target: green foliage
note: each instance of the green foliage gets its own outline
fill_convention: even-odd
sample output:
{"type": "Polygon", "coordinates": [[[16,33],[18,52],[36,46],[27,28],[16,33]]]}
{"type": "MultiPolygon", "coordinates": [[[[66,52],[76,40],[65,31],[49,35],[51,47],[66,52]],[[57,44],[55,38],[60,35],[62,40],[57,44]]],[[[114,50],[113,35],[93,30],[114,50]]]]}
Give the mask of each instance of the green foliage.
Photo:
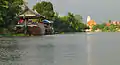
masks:
{"type": "Polygon", "coordinates": [[[72,13],[68,12],[68,15],[66,16],[59,17],[58,14],[55,18],[54,25],[53,25],[55,29],[55,31],[60,32],[80,32],[84,30],[84,29],[88,27],[86,25],[82,23],[82,18],[79,14],[80,18],[78,17],[79,18],[75,18],[75,15],[72,13]]]}
{"type": "Polygon", "coordinates": [[[110,27],[106,26],[101,30],[104,32],[109,32],[109,28],[110,27]]]}
{"type": "Polygon", "coordinates": [[[35,10],[42,15],[47,16],[45,17],[49,20],[53,20],[54,21],[53,26],[55,30],[55,31],[60,32],[79,32],[85,29],[86,28],[88,27],[86,25],[82,23],[82,16],[78,15],[74,15],[73,13],[69,12],[68,11],[68,15],[60,17],[58,13],[56,12],[54,12],[53,6],[51,2],[42,1],[42,2],[37,3],[33,8],[33,10],[35,10]]]}
{"type": "Polygon", "coordinates": [[[119,25],[115,25],[111,24],[110,26],[106,26],[103,22],[103,24],[98,24],[92,27],[94,28],[92,28],[94,32],[95,30],[100,29],[104,32],[116,32],[118,30],[116,29],[120,27],[119,25]]]}
{"type": "Polygon", "coordinates": [[[103,23],[104,24],[98,24],[93,26],[92,30],[94,31],[98,29],[104,29],[105,26],[107,26],[103,23]]]}
{"type": "Polygon", "coordinates": [[[92,29],[93,31],[98,29],[99,27],[98,23],[97,25],[94,25],[92,29]]]}
{"type": "Polygon", "coordinates": [[[0,27],[9,28],[9,26],[14,24],[17,20],[17,16],[20,12],[22,10],[20,5],[24,4],[23,3],[23,0],[0,0],[0,10],[1,8],[0,13],[0,27]]]}
{"type": "Polygon", "coordinates": [[[52,20],[54,16],[54,12],[55,13],[53,9],[53,6],[51,2],[42,1],[42,2],[37,3],[33,8],[33,10],[35,10],[42,15],[47,16],[45,17],[49,20],[52,20]]]}
{"type": "Polygon", "coordinates": [[[99,25],[99,29],[103,29],[106,25],[104,23],[99,25]]]}
{"type": "Polygon", "coordinates": [[[77,22],[82,22],[82,18],[83,20],[82,16],[78,15],[75,15],[75,19],[79,21],[77,22]]]}
{"type": "Polygon", "coordinates": [[[110,25],[109,28],[110,31],[113,32],[118,31],[116,29],[116,25],[110,25]]]}
{"type": "Polygon", "coordinates": [[[109,23],[111,23],[111,20],[109,20],[109,23]]]}

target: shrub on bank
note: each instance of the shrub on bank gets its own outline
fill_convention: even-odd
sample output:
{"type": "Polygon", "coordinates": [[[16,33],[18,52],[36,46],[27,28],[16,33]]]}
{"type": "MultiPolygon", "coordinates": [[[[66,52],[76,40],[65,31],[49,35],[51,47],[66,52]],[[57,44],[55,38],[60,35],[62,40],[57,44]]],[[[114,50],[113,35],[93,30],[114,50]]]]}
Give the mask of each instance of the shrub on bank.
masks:
{"type": "Polygon", "coordinates": [[[110,26],[107,26],[103,24],[98,24],[94,26],[93,26],[92,30],[93,32],[98,29],[102,30],[102,32],[117,32],[120,27],[120,25],[115,25],[111,24],[110,26]]]}

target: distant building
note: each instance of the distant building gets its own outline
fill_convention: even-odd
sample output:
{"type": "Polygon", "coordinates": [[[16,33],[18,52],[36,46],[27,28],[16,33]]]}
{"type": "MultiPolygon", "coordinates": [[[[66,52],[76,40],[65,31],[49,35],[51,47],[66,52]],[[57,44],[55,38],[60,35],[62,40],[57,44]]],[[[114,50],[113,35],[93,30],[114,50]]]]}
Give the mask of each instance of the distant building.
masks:
{"type": "Polygon", "coordinates": [[[108,22],[107,21],[106,26],[110,26],[111,24],[116,25],[120,25],[120,21],[110,21],[112,22],[108,22]]]}
{"type": "Polygon", "coordinates": [[[108,22],[107,24],[106,22],[106,26],[110,26],[112,24],[108,22]]]}
{"type": "Polygon", "coordinates": [[[120,25],[120,21],[112,21],[111,24],[118,25],[120,25]]]}
{"type": "Polygon", "coordinates": [[[89,15],[87,18],[87,25],[91,30],[93,26],[97,24],[96,23],[93,19],[92,21],[89,15]]]}
{"type": "Polygon", "coordinates": [[[87,18],[87,22],[91,20],[91,17],[89,15],[87,18]]]}

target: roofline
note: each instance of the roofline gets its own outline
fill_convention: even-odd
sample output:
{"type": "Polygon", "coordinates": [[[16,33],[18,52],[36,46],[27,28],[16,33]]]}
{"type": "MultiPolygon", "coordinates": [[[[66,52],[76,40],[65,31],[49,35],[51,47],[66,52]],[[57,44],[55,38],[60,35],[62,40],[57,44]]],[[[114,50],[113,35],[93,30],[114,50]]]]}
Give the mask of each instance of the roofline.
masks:
{"type": "Polygon", "coordinates": [[[22,17],[20,15],[21,15],[27,11],[29,10],[29,11],[33,13],[37,16],[39,16],[45,18],[47,18],[45,16],[41,15],[40,14],[35,12],[31,9],[25,4],[24,4],[25,6],[25,10],[23,12],[19,14],[19,17],[22,17]]]}

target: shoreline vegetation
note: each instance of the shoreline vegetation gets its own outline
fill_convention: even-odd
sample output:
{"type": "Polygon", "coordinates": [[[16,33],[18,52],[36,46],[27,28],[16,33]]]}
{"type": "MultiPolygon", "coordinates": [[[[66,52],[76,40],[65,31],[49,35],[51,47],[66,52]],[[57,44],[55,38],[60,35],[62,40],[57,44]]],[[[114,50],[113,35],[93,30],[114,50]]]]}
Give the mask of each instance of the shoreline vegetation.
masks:
{"type": "Polygon", "coordinates": [[[109,23],[99,24],[93,26],[92,31],[93,32],[120,32],[120,24],[114,24],[110,22],[109,23]]]}
{"type": "MultiPolygon", "coordinates": [[[[60,34],[79,32],[120,32],[120,25],[115,25],[110,23],[112,22],[109,20],[109,25],[108,23],[98,24],[94,25],[91,30],[88,25],[87,27],[87,24],[83,23],[83,19],[81,15],[72,13],[70,12],[68,12],[68,14],[64,16],[60,16],[59,13],[55,12],[53,6],[53,4],[51,2],[43,1],[41,2],[35,3],[37,4],[33,6],[33,10],[37,11],[40,14],[45,16],[47,20],[49,20],[53,21],[53,26],[55,33],[53,34],[60,34]]],[[[24,2],[22,1],[24,0],[12,0],[6,1],[2,0],[2,4],[0,4],[0,9],[1,7],[0,14],[0,37],[5,36],[30,36],[23,33],[19,34],[14,33],[16,32],[14,31],[13,30],[14,27],[18,22],[20,20],[19,15],[23,10],[21,6],[22,6],[24,2]],[[9,6],[8,4],[9,2],[9,6]],[[17,6],[14,6],[15,5],[17,6]]],[[[42,20],[40,18],[38,19],[32,19],[32,21],[42,20]]]]}
{"type": "MultiPolygon", "coordinates": [[[[53,6],[53,4],[51,2],[43,1],[41,2],[35,3],[37,4],[33,6],[32,10],[35,11],[41,15],[45,16],[46,19],[52,21],[53,21],[53,27],[56,35],[57,34],[62,34],[72,32],[83,32],[83,30],[84,30],[89,27],[85,26],[87,25],[83,23],[82,16],[78,14],[75,14],[71,12],[68,12],[68,14],[64,16],[60,16],[59,13],[55,12],[53,6]]],[[[0,36],[30,36],[23,33],[17,34],[16,35],[16,31],[13,30],[14,28],[17,24],[20,19],[19,17],[19,13],[20,15],[23,11],[24,13],[24,8],[22,8],[24,1],[22,0],[12,0],[6,1],[2,0],[2,4],[0,4],[0,9],[1,7],[0,14],[0,36]],[[8,4],[9,2],[9,6],[8,4]],[[15,5],[17,6],[14,6],[15,5]]],[[[41,21],[42,21],[42,18],[37,18],[39,19],[31,19],[33,22],[38,21],[36,22],[41,21]]]]}

